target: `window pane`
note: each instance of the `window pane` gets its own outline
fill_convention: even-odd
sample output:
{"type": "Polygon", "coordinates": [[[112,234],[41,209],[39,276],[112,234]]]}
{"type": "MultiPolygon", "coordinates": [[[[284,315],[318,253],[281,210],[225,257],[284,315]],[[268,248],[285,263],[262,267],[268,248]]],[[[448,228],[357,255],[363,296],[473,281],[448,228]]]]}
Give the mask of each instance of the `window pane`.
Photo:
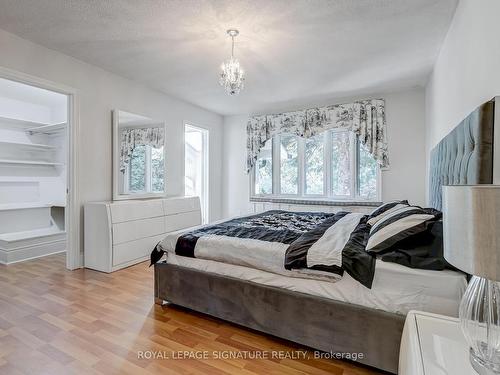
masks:
{"type": "Polygon", "coordinates": [[[340,132],[332,132],[332,192],[334,196],[351,196],[351,154],[350,133],[346,131],[340,132]]]}
{"type": "Polygon", "coordinates": [[[129,164],[129,190],[132,192],[138,192],[145,191],[145,167],[146,163],[145,159],[146,145],[137,145],[134,149],[131,156],[129,164]]]}
{"type": "Polygon", "coordinates": [[[153,192],[164,192],[164,156],[163,147],[155,148],[151,147],[151,187],[153,192]]]}
{"type": "Polygon", "coordinates": [[[359,194],[361,198],[368,199],[375,199],[377,195],[377,170],[378,166],[372,155],[368,151],[365,145],[359,142],[359,186],[359,194]]]}
{"type": "Polygon", "coordinates": [[[209,212],[208,201],[209,167],[208,158],[209,136],[208,130],[192,126],[185,124],[185,195],[194,196],[199,196],[202,210],[202,222],[205,224],[208,220],[209,212]]]}
{"type": "Polygon", "coordinates": [[[272,194],[272,140],[268,140],[263,147],[260,152],[259,156],[257,160],[255,172],[255,194],[272,194]]]}
{"type": "Polygon", "coordinates": [[[288,135],[280,136],[280,176],[281,194],[298,194],[298,140],[296,136],[288,135]]]}
{"type": "Polygon", "coordinates": [[[187,130],[185,132],[185,195],[190,196],[197,196],[201,197],[202,182],[203,146],[203,136],[201,131],[187,130]]]}
{"type": "Polygon", "coordinates": [[[322,195],[324,192],[323,184],[324,174],[324,135],[319,135],[305,140],[305,146],[305,194],[311,194],[322,195]]]}

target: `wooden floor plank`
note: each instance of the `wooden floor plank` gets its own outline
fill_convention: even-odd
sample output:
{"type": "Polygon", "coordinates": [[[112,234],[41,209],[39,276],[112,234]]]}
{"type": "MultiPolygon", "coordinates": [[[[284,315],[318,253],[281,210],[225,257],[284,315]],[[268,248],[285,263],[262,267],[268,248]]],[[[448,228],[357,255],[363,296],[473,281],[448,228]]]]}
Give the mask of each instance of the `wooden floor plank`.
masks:
{"type": "Polygon", "coordinates": [[[89,374],[93,375],[114,374],[215,374],[219,375],[236,374],[246,375],[257,374],[317,374],[358,375],[381,374],[376,370],[343,361],[307,358],[273,358],[263,359],[231,357],[230,353],[250,353],[280,351],[291,353],[298,350],[307,350],[299,345],[250,330],[176,306],[158,306],[153,303],[153,271],[144,263],[109,274],[82,269],[74,271],[65,270],[65,256],[60,254],[9,266],[0,266],[0,375],[57,374],[89,374]],[[191,358],[192,353],[205,353],[207,357],[191,358]],[[215,358],[215,352],[228,354],[223,358],[215,358]]]}

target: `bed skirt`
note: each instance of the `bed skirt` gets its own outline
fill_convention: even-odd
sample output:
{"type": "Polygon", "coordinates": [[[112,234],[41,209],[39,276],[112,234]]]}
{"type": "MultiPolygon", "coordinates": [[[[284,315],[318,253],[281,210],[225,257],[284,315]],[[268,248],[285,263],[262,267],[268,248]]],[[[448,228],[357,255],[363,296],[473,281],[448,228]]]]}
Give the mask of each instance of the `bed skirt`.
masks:
{"type": "Polygon", "coordinates": [[[406,316],[365,307],[254,283],[247,281],[161,262],[155,265],[155,297],[157,301],[166,301],[234,323],[291,341],[320,351],[339,353],[363,353],[363,359],[359,358],[357,362],[397,374],[400,342],[406,316]]]}

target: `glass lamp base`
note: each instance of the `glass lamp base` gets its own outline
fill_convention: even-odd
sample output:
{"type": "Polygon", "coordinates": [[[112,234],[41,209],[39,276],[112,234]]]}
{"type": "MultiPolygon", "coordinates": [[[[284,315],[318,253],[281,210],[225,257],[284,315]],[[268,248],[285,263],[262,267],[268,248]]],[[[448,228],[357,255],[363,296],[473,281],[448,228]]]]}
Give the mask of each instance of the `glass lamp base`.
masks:
{"type": "Polygon", "coordinates": [[[472,276],[461,302],[459,312],[460,322],[463,334],[470,348],[470,361],[473,368],[481,375],[487,375],[500,374],[500,282],[490,280],[476,276],[472,276]]]}
{"type": "Polygon", "coordinates": [[[469,357],[471,365],[476,372],[480,375],[496,375],[500,374],[500,368],[499,364],[500,362],[500,358],[496,358],[496,362],[488,362],[481,358],[475,355],[474,351],[470,347],[470,357],[469,357]]]}

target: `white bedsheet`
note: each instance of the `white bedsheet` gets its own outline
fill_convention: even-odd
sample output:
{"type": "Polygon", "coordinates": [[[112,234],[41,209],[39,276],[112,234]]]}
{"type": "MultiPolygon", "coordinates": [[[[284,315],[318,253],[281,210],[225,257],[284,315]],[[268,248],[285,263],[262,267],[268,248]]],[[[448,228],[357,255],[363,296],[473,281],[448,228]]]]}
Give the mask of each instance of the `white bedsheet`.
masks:
{"type": "Polygon", "coordinates": [[[213,261],[179,256],[168,252],[167,259],[168,263],[226,276],[238,278],[243,280],[345,302],[395,313],[406,314],[411,310],[417,310],[457,317],[459,302],[466,288],[466,280],[463,274],[449,270],[437,271],[414,269],[393,263],[384,262],[377,260],[374,280],[371,290],[365,287],[345,273],[342,279],[334,283],[327,281],[314,280],[289,277],[256,269],[213,261]]]}

